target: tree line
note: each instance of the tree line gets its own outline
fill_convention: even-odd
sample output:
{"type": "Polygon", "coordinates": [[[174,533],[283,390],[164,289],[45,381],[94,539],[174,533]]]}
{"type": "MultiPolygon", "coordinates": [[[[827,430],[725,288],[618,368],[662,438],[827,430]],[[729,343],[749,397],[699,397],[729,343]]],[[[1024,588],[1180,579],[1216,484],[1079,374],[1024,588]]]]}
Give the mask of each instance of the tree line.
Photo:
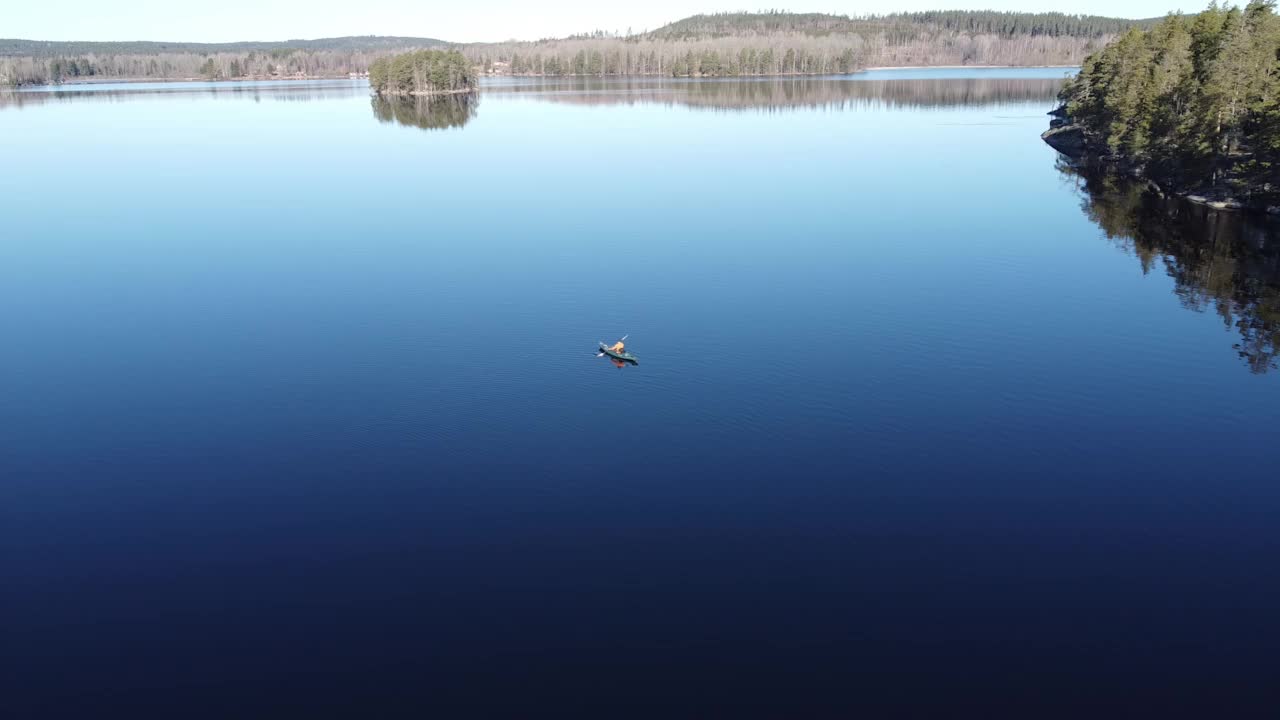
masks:
{"type": "Polygon", "coordinates": [[[685,77],[845,73],[876,65],[1075,65],[1123,31],[1149,22],[1075,15],[952,11],[857,17],[811,13],[732,13],[693,16],[655,30],[620,35],[603,32],[529,42],[447,44],[430,38],[362,37],[264,43],[67,43],[0,39],[0,84],[47,84],[89,78],[209,79],[342,76],[365,73],[376,59],[411,50],[451,48],[459,51],[483,73],[535,75],[656,75],[685,77]]]}
{"type": "Polygon", "coordinates": [[[371,64],[369,70],[369,81],[371,87],[377,95],[428,95],[472,92],[477,88],[478,82],[476,70],[462,54],[455,50],[421,50],[378,59],[371,64]]]}
{"type": "Polygon", "coordinates": [[[1131,28],[1153,25],[1157,20],[1133,20],[1098,16],[1065,14],[1056,12],[1030,13],[986,11],[930,11],[887,15],[882,20],[887,24],[904,24],[927,25],[960,32],[1003,35],[1060,36],[1084,38],[1100,38],[1120,34],[1131,28]]]}
{"type": "Polygon", "coordinates": [[[921,28],[981,34],[1012,35],[1045,35],[1096,38],[1122,33],[1132,27],[1153,22],[1053,12],[1037,13],[956,10],[900,13],[855,17],[817,13],[795,13],[778,11],[758,13],[722,13],[693,15],[643,35],[670,40],[684,40],[720,36],[764,35],[780,33],[803,33],[813,35],[840,33],[882,34],[909,36],[921,28]]]}
{"type": "Polygon", "coordinates": [[[892,38],[882,35],[785,35],[735,36],[676,41],[587,38],[468,46],[463,50],[485,73],[550,76],[571,75],[652,75],[682,77],[705,77],[847,73],[874,66],[986,65],[1031,66],[1074,66],[1104,44],[1104,40],[1042,35],[1001,36],[922,32],[908,38],[892,38]]]}
{"type": "Polygon", "coordinates": [[[81,80],[140,79],[179,80],[265,79],[303,77],[343,77],[351,74],[364,75],[374,60],[387,53],[376,51],[312,51],[281,49],[272,51],[224,52],[210,54],[180,53],[101,55],[96,54],[68,57],[56,55],[0,57],[0,85],[39,85],[81,80]]]}
{"type": "Polygon", "coordinates": [[[146,41],[42,41],[15,39],[0,39],[0,57],[40,57],[53,56],[190,54],[207,55],[226,53],[289,51],[395,52],[413,48],[442,47],[450,44],[445,41],[431,38],[392,36],[346,36],[310,40],[256,41],[213,43],[146,41]]]}
{"type": "Polygon", "coordinates": [[[1252,205],[1280,203],[1280,23],[1273,0],[1253,0],[1244,9],[1214,5],[1196,16],[1172,15],[1148,30],[1133,29],[1085,60],[1079,75],[1062,90],[1061,99],[1072,126],[1081,129],[1087,153],[1115,160],[1180,192],[1202,192],[1214,196],[1235,198],[1252,205]]]}
{"type": "Polygon", "coordinates": [[[816,39],[810,42],[796,43],[777,38],[724,38],[693,42],[671,43],[660,41],[629,42],[620,39],[604,38],[558,40],[532,44],[513,44],[467,48],[466,54],[487,73],[545,76],[606,76],[639,75],[679,77],[705,77],[845,73],[856,71],[864,66],[860,40],[816,39]]]}
{"type": "Polygon", "coordinates": [[[465,46],[461,49],[486,72],[528,75],[660,75],[685,77],[846,73],[870,66],[985,65],[1075,65],[1125,30],[1151,22],[1047,13],[1040,14],[954,11],[857,17],[811,13],[728,13],[692,16],[655,30],[620,36],[602,33],[532,42],[482,43],[465,46]]]}

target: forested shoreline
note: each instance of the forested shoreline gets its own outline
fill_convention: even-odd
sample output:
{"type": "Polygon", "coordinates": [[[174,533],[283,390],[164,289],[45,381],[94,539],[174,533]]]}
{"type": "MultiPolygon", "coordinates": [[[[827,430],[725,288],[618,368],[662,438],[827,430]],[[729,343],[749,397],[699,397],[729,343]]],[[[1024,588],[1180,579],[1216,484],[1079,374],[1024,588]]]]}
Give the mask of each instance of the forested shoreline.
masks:
{"type": "Polygon", "coordinates": [[[542,76],[579,75],[643,75],[698,77],[847,73],[874,66],[988,65],[1021,66],[1074,66],[1123,31],[1150,23],[1143,21],[1047,13],[1039,14],[984,11],[948,11],[898,14],[855,18],[815,13],[728,13],[692,16],[651,32],[615,36],[600,34],[551,40],[470,45],[462,50],[487,72],[542,76]]]}
{"type": "Polygon", "coordinates": [[[311,51],[284,49],[270,51],[222,52],[207,54],[185,53],[163,53],[151,55],[105,55],[89,54],[71,57],[0,57],[0,85],[19,86],[121,80],[151,80],[170,81],[193,80],[258,80],[347,77],[365,75],[373,62],[387,53],[380,51],[311,51]]]}
{"type": "Polygon", "coordinates": [[[357,37],[263,43],[43,42],[0,39],[0,85],[23,85],[119,79],[207,80],[363,76],[377,59],[415,50],[450,49],[460,52],[480,73],[549,76],[586,75],[638,75],[697,77],[847,73],[873,66],[985,65],[1032,66],[1075,65],[1127,29],[1150,24],[1146,21],[1059,14],[949,11],[856,17],[810,13],[731,13],[692,16],[655,30],[617,34],[599,32],[564,38],[522,42],[454,44],[431,38],[393,37],[357,37]]]}
{"type": "Polygon", "coordinates": [[[1272,0],[1253,0],[1245,8],[1213,6],[1195,16],[1172,15],[1148,30],[1131,30],[1101,51],[1086,59],[1078,76],[1065,86],[1060,96],[1063,105],[1044,139],[1067,155],[1148,178],[1167,191],[1221,207],[1276,208],[1280,203],[1280,20],[1272,0]]]}

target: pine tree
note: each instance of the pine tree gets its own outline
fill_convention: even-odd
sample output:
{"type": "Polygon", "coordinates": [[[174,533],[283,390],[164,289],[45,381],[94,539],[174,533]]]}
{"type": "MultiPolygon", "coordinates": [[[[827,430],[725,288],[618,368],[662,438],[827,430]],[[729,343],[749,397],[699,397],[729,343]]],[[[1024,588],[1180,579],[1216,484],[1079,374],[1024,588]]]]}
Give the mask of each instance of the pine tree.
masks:
{"type": "Polygon", "coordinates": [[[1068,114],[1086,130],[1094,147],[1121,157],[1180,187],[1205,182],[1226,187],[1235,195],[1280,199],[1280,22],[1273,0],[1254,0],[1243,10],[1215,5],[1191,19],[1174,14],[1149,30],[1131,30],[1103,49],[1086,58],[1077,77],[1067,84],[1061,95],[1068,114]]]}

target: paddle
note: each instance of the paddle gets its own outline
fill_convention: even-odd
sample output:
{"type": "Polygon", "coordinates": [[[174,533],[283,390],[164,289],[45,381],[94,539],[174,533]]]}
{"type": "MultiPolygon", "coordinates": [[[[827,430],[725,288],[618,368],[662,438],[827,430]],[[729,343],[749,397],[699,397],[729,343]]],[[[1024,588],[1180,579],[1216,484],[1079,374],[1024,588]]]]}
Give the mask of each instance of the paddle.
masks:
{"type": "MultiPolygon", "coordinates": [[[[623,342],[629,337],[629,333],[621,338],[618,342],[623,342]]],[[[596,354],[595,357],[603,357],[606,353],[602,351],[596,354]]],[[[607,344],[600,340],[600,345],[603,347],[607,345],[607,344]]]]}

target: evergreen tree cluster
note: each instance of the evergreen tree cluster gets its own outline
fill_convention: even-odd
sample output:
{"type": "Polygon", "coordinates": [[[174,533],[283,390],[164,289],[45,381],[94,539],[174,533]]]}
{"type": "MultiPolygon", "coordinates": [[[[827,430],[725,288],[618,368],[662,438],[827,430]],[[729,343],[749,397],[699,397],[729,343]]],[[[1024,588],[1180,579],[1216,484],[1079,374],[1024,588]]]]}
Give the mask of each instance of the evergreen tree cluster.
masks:
{"type": "Polygon", "coordinates": [[[1065,86],[1060,96],[1070,120],[1084,129],[1089,151],[1119,158],[1179,191],[1211,191],[1231,195],[1252,204],[1275,201],[1280,192],[1280,18],[1276,14],[1274,0],[1253,0],[1244,9],[1214,5],[1196,16],[1172,15],[1148,30],[1131,30],[1085,61],[1078,76],[1065,86]]]}
{"type": "Polygon", "coordinates": [[[477,74],[474,68],[462,53],[455,50],[421,50],[378,59],[369,66],[369,80],[371,88],[379,95],[426,95],[475,91],[477,85],[477,74]]]}

